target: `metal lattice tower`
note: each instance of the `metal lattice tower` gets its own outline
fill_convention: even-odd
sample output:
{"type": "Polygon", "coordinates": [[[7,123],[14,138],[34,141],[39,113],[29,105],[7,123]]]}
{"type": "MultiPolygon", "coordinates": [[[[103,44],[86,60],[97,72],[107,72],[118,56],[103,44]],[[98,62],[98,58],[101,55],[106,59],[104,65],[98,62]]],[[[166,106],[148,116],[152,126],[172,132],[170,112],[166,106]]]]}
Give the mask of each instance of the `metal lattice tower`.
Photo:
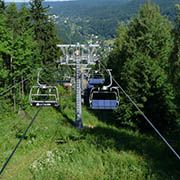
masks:
{"type": "Polygon", "coordinates": [[[82,80],[83,68],[87,68],[88,65],[94,65],[98,59],[97,54],[97,48],[100,46],[96,44],[85,45],[81,44],[77,43],[79,44],[59,45],[56,46],[62,49],[63,55],[58,63],[61,65],[66,65],[75,66],[76,72],[76,112],[75,123],[76,127],[80,129],[83,127],[82,118],[82,109],[81,88],[82,80]]]}

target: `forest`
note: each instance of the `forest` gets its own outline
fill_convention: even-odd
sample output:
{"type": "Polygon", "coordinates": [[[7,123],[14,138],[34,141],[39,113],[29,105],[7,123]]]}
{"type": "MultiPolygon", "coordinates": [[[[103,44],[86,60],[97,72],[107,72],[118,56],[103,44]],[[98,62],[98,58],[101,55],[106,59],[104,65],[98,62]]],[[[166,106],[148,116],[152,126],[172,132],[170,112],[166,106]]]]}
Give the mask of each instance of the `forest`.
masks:
{"type": "Polygon", "coordinates": [[[57,60],[58,55],[58,51],[56,45],[59,41],[57,37],[56,30],[53,18],[47,14],[47,9],[43,7],[41,1],[35,1],[29,4],[32,6],[28,9],[24,4],[21,9],[17,9],[16,4],[12,3],[7,6],[5,5],[4,1],[1,1],[0,14],[1,18],[0,22],[1,34],[1,46],[0,50],[1,54],[0,73],[0,88],[1,92],[11,86],[16,85],[17,82],[22,81],[22,84],[17,88],[15,88],[15,92],[10,92],[12,93],[7,95],[10,99],[14,99],[14,106],[17,102],[18,105],[18,99],[23,97],[25,93],[29,90],[27,87],[29,82],[31,81],[35,70],[39,67],[46,64],[53,64],[53,62],[57,60]]]}
{"type": "MultiPolygon", "coordinates": [[[[73,127],[75,104],[75,98],[74,89],[68,90],[57,84],[57,79],[63,76],[64,72],[60,73],[56,63],[62,53],[56,44],[67,42],[67,34],[63,37],[58,31],[66,31],[61,23],[57,24],[57,20],[53,14],[51,8],[42,0],[33,0],[26,4],[5,3],[4,0],[0,0],[0,168],[1,168],[15,145],[22,136],[24,131],[31,119],[39,113],[37,121],[23,138],[23,142],[2,174],[2,179],[84,179],[85,175],[89,179],[180,179],[179,160],[165,145],[129,100],[122,91],[120,91],[118,108],[112,112],[94,112],[83,104],[83,118],[85,129],[78,130],[73,127]],[[39,67],[45,69],[45,82],[56,84],[60,93],[60,108],[39,108],[30,106],[28,99],[30,89],[35,82],[39,67]]],[[[101,19],[98,8],[105,8],[95,1],[94,5],[97,9],[91,17],[94,21],[98,16],[96,24],[89,23],[96,29],[100,28],[101,32],[97,33],[101,48],[100,61],[106,68],[111,69],[114,78],[156,127],[167,139],[179,155],[180,145],[179,141],[180,133],[180,16],[180,5],[175,0],[173,5],[168,6],[169,1],[145,2],[138,9],[135,4],[139,1],[131,2],[127,5],[123,0],[121,6],[132,6],[133,10],[131,15],[124,8],[123,12],[128,21],[113,12],[119,9],[114,7],[119,0],[113,2],[110,7],[113,13],[101,12],[112,17],[101,19]],[[113,35],[108,35],[103,31],[108,29],[100,27],[99,21],[108,24],[113,35]],[[120,24],[109,25],[115,15],[120,24]],[[166,10],[174,8],[173,15],[167,16],[166,10]],[[104,39],[111,41],[111,48],[107,48],[104,39]]],[[[85,22],[80,18],[74,27],[74,33],[80,32],[78,28],[84,26],[77,24],[85,22]]],[[[78,12],[80,17],[88,18],[89,14],[83,10],[78,12]]],[[[93,33],[86,29],[86,23],[85,32],[82,42],[93,33]]],[[[86,7],[88,3],[79,1],[79,5],[86,7]]],[[[62,15],[62,22],[66,19],[65,11],[62,15]]],[[[80,39],[67,31],[75,40],[80,39]]],[[[77,17],[73,11],[71,18],[77,17]]],[[[107,0],[102,0],[106,7],[107,0]]],[[[58,14],[60,20],[62,14],[58,14]]]]}

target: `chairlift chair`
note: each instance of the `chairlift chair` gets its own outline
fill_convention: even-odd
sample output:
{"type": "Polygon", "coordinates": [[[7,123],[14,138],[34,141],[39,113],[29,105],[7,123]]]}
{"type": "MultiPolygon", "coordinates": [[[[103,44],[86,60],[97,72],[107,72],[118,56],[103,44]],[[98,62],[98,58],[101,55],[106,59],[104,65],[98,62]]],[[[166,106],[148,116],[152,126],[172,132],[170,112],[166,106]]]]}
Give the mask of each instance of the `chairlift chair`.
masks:
{"type": "Polygon", "coordinates": [[[92,75],[88,76],[87,74],[87,82],[86,86],[84,90],[84,98],[85,102],[87,105],[88,107],[89,105],[89,100],[90,92],[92,88],[102,86],[104,84],[105,80],[103,75],[98,72],[100,71],[95,71],[92,75]]]}
{"type": "Polygon", "coordinates": [[[109,75],[110,79],[110,81],[109,85],[100,87],[93,87],[90,92],[89,99],[89,104],[91,109],[108,110],[113,110],[117,108],[119,104],[119,89],[116,87],[112,86],[112,77],[111,70],[108,70],[109,75]]]}
{"type": "Polygon", "coordinates": [[[58,90],[56,86],[52,86],[44,84],[39,83],[41,68],[38,73],[37,80],[37,85],[33,86],[32,87],[30,91],[29,97],[29,101],[32,106],[51,106],[58,107],[59,105],[59,94],[58,90]]]}
{"type": "Polygon", "coordinates": [[[89,89],[94,87],[95,86],[99,86],[104,84],[105,80],[102,74],[98,73],[97,73],[93,75],[89,78],[88,83],[88,87],[87,88],[89,89]]]}
{"type": "Polygon", "coordinates": [[[36,86],[32,86],[31,90],[30,91],[29,100],[31,105],[34,106],[51,106],[58,107],[59,105],[59,95],[58,90],[56,86],[48,86],[44,87],[36,86]]]}
{"type": "Polygon", "coordinates": [[[97,88],[93,88],[91,91],[89,98],[89,100],[90,108],[94,110],[113,110],[117,108],[119,104],[119,93],[118,89],[110,88],[112,89],[105,90],[97,88]]]}

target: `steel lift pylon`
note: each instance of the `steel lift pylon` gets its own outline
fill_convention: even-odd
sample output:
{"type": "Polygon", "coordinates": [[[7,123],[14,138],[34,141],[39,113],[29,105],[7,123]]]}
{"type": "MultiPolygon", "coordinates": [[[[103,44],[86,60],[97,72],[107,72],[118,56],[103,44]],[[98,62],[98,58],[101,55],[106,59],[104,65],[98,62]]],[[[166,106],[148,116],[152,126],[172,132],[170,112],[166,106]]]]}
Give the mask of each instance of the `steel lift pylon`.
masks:
{"type": "Polygon", "coordinates": [[[76,113],[75,122],[75,126],[79,129],[83,128],[82,113],[82,96],[81,98],[82,87],[81,89],[83,69],[86,69],[88,65],[95,65],[98,60],[97,52],[97,48],[100,46],[97,44],[87,44],[89,45],[82,44],[76,43],[78,44],[60,44],[56,46],[60,48],[63,54],[63,55],[58,62],[60,65],[64,65],[75,66],[76,72],[76,86],[75,90],[76,94],[76,108],[75,115],[76,113]]]}

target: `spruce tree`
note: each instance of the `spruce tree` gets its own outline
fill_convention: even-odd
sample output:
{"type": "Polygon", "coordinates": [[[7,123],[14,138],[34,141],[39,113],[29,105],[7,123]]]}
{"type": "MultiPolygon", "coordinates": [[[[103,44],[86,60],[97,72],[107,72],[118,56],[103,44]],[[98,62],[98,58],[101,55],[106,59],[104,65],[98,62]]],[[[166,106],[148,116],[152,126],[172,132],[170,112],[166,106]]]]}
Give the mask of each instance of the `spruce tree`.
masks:
{"type": "MultiPolygon", "coordinates": [[[[173,84],[176,94],[176,102],[179,108],[180,106],[180,90],[179,92],[180,86],[180,4],[178,5],[177,6],[177,10],[176,25],[174,31],[174,48],[172,52],[172,55],[170,61],[171,65],[171,69],[170,73],[173,84]]],[[[180,107],[178,110],[180,115],[180,107]]]]}
{"type": "Polygon", "coordinates": [[[21,26],[18,22],[19,16],[17,7],[15,3],[11,3],[7,6],[6,11],[6,24],[8,28],[10,28],[13,34],[13,37],[11,38],[15,38],[19,31],[20,26],[21,26]]]}
{"type": "Polygon", "coordinates": [[[4,0],[0,0],[0,14],[3,14],[5,10],[6,7],[5,4],[4,0]]]}
{"type": "Polygon", "coordinates": [[[0,15],[0,80],[0,87],[3,88],[4,88],[10,85],[11,81],[10,74],[12,67],[11,61],[11,57],[12,51],[11,52],[12,44],[12,33],[10,29],[6,26],[6,17],[4,15],[0,15]]]}
{"type": "Polygon", "coordinates": [[[48,13],[48,7],[43,7],[43,3],[42,5],[43,0],[34,0],[30,1],[30,11],[32,20],[32,24],[34,29],[35,37],[34,37],[37,42],[38,42],[40,51],[40,55],[42,60],[43,65],[50,64],[56,60],[58,56],[57,53],[58,53],[58,49],[56,46],[58,42],[58,39],[56,33],[55,26],[54,22],[48,13]]]}
{"type": "MultiPolygon", "coordinates": [[[[135,101],[138,105],[151,119],[160,129],[168,132],[176,126],[176,107],[174,103],[174,94],[172,86],[169,82],[169,78],[168,75],[170,66],[169,61],[173,46],[172,29],[171,23],[164,17],[160,13],[159,9],[155,4],[147,3],[142,6],[137,16],[125,27],[120,27],[114,47],[114,49],[110,56],[108,65],[112,68],[115,73],[115,77],[128,93],[135,101]]],[[[125,97],[122,93],[121,96],[120,105],[117,111],[118,119],[120,119],[123,124],[129,124],[132,122],[140,127],[146,127],[145,121],[140,117],[137,111],[125,97]]]]}

